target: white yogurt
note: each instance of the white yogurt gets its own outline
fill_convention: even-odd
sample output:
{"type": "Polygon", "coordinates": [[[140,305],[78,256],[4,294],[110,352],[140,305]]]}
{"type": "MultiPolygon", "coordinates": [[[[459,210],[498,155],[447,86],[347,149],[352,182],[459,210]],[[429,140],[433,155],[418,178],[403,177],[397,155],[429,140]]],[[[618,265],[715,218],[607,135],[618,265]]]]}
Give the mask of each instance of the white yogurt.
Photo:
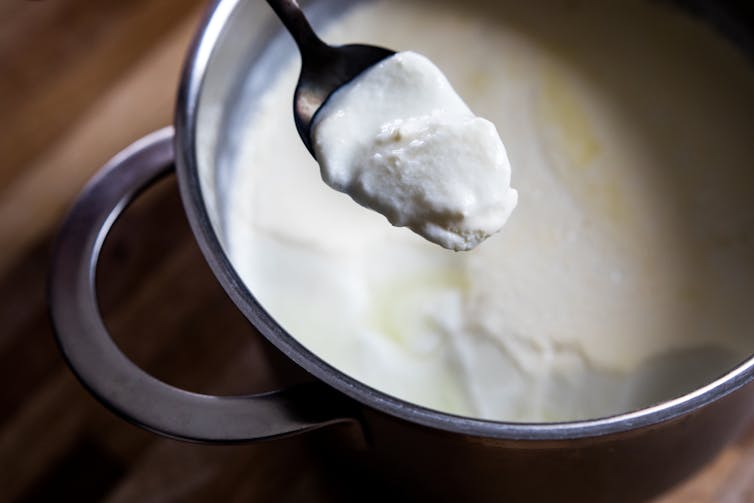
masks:
{"type": "Polygon", "coordinates": [[[517,202],[517,192],[510,187],[511,170],[504,146],[493,123],[475,116],[454,90],[442,72],[424,56],[411,52],[400,52],[380,62],[334,93],[315,117],[312,127],[313,145],[324,181],[332,187],[351,196],[355,201],[382,214],[395,226],[405,226],[431,241],[451,250],[469,250],[502,228],[517,202]]]}
{"type": "Polygon", "coordinates": [[[550,421],[605,416],[663,400],[708,382],[750,354],[754,345],[754,169],[754,74],[748,61],[708,28],[661,3],[563,1],[542,3],[507,0],[449,4],[386,0],[355,4],[323,34],[332,44],[361,41],[423,53],[440,67],[472,109],[491,120],[505,140],[521,199],[504,229],[470,252],[452,254],[409,231],[386,225],[383,217],[322,184],[318,166],[299,139],[289,111],[299,65],[292,57],[264,97],[250,92],[238,108],[237,149],[222,220],[228,255],[251,291],[285,329],[326,362],[375,388],[414,403],[462,415],[516,421],[550,421]]]}

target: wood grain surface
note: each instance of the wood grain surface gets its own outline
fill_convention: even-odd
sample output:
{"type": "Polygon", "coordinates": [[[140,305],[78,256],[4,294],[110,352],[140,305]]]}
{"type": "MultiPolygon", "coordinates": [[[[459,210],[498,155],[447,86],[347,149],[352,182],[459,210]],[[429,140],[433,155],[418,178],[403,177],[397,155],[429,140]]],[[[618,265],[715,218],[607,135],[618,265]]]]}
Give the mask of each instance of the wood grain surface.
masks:
{"type": "MultiPolygon", "coordinates": [[[[204,5],[205,0],[47,0],[0,2],[0,191],[0,383],[0,501],[153,502],[196,501],[352,501],[360,494],[379,495],[374,482],[332,447],[337,433],[325,431],[273,442],[240,446],[207,447],[163,439],[131,425],[110,413],[84,390],[62,361],[52,338],[44,292],[52,238],[64,212],[88,178],[114,153],[140,136],[170,123],[180,65],[204,5]]],[[[230,303],[207,268],[188,229],[173,179],[166,180],[129,209],[106,244],[99,272],[100,301],[109,328],[125,352],[147,371],[172,384],[200,392],[227,394],[270,390],[282,384],[270,371],[262,340],[230,303]]],[[[657,502],[754,502],[754,433],[750,432],[696,476],[657,502]]]]}

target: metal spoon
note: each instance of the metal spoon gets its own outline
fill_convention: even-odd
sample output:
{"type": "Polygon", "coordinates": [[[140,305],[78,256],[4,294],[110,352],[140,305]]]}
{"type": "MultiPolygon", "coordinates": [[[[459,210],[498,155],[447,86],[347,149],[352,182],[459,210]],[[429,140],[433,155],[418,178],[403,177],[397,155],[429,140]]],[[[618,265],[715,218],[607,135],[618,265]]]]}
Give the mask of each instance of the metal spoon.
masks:
{"type": "Polygon", "coordinates": [[[293,106],[294,119],[299,134],[310,153],[314,156],[310,135],[311,124],[315,115],[330,95],[340,87],[353,79],[366,69],[395,53],[395,51],[375,46],[356,44],[337,46],[331,46],[322,41],[313,30],[296,0],[266,0],[281,20],[296,42],[302,58],[301,72],[294,95],[293,106]]]}

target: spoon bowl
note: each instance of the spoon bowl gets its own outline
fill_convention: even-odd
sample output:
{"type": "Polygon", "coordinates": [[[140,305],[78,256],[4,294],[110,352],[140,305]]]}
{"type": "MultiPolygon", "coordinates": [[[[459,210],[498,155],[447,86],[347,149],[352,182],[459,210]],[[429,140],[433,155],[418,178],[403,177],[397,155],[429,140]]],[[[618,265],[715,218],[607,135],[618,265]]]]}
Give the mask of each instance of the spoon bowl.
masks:
{"type": "Polygon", "coordinates": [[[295,40],[302,58],[301,72],[294,95],[293,104],[293,113],[297,130],[304,144],[311,154],[316,157],[311,142],[311,124],[316,113],[336,90],[356,77],[368,68],[394,54],[395,51],[381,47],[361,44],[351,44],[339,46],[331,46],[322,41],[315,33],[296,0],[267,0],[269,4],[295,40]]]}

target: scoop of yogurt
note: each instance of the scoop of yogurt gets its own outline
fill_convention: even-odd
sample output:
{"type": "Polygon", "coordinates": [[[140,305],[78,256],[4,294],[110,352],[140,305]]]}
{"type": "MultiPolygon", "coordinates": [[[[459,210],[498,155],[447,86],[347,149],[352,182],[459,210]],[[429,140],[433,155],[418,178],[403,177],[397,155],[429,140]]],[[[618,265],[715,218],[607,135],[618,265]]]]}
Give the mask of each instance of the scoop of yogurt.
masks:
{"type": "Polygon", "coordinates": [[[314,118],[311,132],[315,155],[320,165],[323,180],[333,188],[349,195],[357,202],[382,214],[395,226],[405,226],[429,240],[451,250],[470,250],[503,227],[517,203],[517,191],[510,186],[511,170],[506,150],[492,122],[474,115],[454,90],[442,72],[428,58],[413,52],[400,52],[375,65],[334,93],[314,118]]]}

